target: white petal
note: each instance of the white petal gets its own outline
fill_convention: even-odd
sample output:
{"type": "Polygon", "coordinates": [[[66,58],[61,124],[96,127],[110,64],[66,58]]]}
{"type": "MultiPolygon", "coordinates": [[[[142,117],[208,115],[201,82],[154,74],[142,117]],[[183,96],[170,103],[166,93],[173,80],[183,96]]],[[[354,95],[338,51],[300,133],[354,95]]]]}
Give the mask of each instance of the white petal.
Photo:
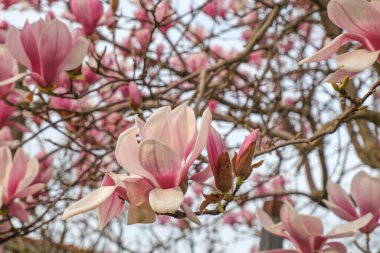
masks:
{"type": "Polygon", "coordinates": [[[178,210],[183,201],[184,197],[183,193],[180,187],[176,186],[178,187],[167,189],[162,189],[156,188],[152,190],[149,194],[149,202],[153,210],[158,213],[167,213],[174,212],[178,210]]]}
{"type": "Polygon", "coordinates": [[[360,50],[355,50],[335,56],[333,59],[339,67],[340,69],[351,72],[359,72],[371,66],[377,59],[379,55],[380,50],[372,52],[364,49],[358,49],[360,50]]]}

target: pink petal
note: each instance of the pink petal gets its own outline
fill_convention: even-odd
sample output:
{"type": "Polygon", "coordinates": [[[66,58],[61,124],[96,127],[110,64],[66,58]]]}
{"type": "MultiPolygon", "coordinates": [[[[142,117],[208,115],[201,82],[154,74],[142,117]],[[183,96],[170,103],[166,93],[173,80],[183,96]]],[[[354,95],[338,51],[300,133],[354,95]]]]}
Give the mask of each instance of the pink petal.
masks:
{"type": "Polygon", "coordinates": [[[310,235],[313,236],[323,235],[323,226],[322,221],[318,218],[312,216],[299,214],[298,217],[310,235]]]}
{"type": "Polygon", "coordinates": [[[330,201],[326,201],[325,203],[332,208],[331,210],[341,218],[349,221],[358,218],[354,205],[350,198],[340,186],[330,181],[329,181],[327,185],[327,187],[328,197],[330,201]],[[337,209],[336,207],[338,207],[342,209],[342,210],[337,209]],[[334,211],[334,210],[338,212],[334,212],[334,211]],[[332,204],[329,203],[331,202],[332,204]],[[339,213],[340,215],[337,214],[339,213]]]}
{"type": "Polygon", "coordinates": [[[150,205],[155,212],[160,213],[167,213],[174,212],[178,210],[183,201],[184,197],[183,193],[180,187],[176,186],[178,187],[167,189],[162,189],[156,188],[151,191],[149,195],[149,201],[150,205]]]}
{"type": "Polygon", "coordinates": [[[3,185],[0,184],[0,210],[2,207],[3,203],[3,199],[4,189],[3,185]]]}
{"type": "Polygon", "coordinates": [[[14,156],[13,163],[9,176],[8,187],[7,192],[9,196],[11,196],[15,194],[21,181],[24,180],[26,173],[27,166],[28,160],[24,152],[19,148],[16,152],[14,156]]]}
{"type": "Polygon", "coordinates": [[[45,184],[43,183],[38,183],[27,187],[19,191],[14,195],[13,194],[12,199],[21,198],[23,198],[34,194],[38,192],[44,188],[45,186],[45,184]]]}
{"type": "Polygon", "coordinates": [[[21,32],[21,41],[24,48],[25,52],[31,63],[31,71],[34,72],[41,73],[41,67],[39,50],[37,42],[37,39],[33,33],[31,26],[29,22],[25,22],[24,26],[21,32]]]}
{"type": "Polygon", "coordinates": [[[378,41],[380,37],[377,32],[380,28],[380,13],[375,7],[375,6],[365,0],[358,0],[354,1],[348,0],[334,0],[330,1],[327,8],[329,17],[332,22],[343,29],[349,32],[364,36],[372,42],[374,42],[379,45],[378,41]]]}
{"type": "Polygon", "coordinates": [[[273,234],[283,238],[287,238],[287,235],[284,233],[282,224],[281,223],[277,224],[274,224],[272,220],[268,214],[261,209],[256,209],[256,216],[259,222],[264,229],[273,234]]]}
{"type": "Polygon", "coordinates": [[[365,171],[361,171],[356,174],[352,180],[351,187],[351,192],[352,196],[360,210],[361,216],[368,213],[372,213],[375,217],[379,213],[380,207],[380,179],[373,177],[369,176],[365,171]]]}
{"type": "Polygon", "coordinates": [[[6,45],[9,51],[17,61],[23,65],[28,68],[31,68],[31,63],[27,55],[21,42],[21,37],[20,33],[15,27],[11,26],[8,31],[7,33],[6,40],[6,45]]]}
{"type": "Polygon", "coordinates": [[[196,137],[197,128],[196,130],[196,121],[194,111],[189,107],[185,104],[182,104],[174,109],[171,114],[171,118],[170,123],[172,134],[176,138],[172,138],[171,147],[174,151],[176,151],[179,157],[185,158],[191,150],[186,150],[190,143],[191,149],[196,137]]]}
{"type": "Polygon", "coordinates": [[[258,129],[254,130],[253,130],[245,139],[242,144],[240,148],[237,156],[237,160],[239,160],[239,159],[243,153],[244,153],[246,149],[250,147],[252,143],[257,142],[259,136],[260,130],[258,129]]]}
{"type": "Polygon", "coordinates": [[[190,155],[187,159],[186,163],[181,169],[180,173],[180,177],[177,178],[177,184],[183,183],[182,182],[187,175],[189,168],[198,157],[202,151],[206,144],[208,135],[209,129],[211,125],[212,115],[208,108],[203,112],[200,128],[196,141],[191,154],[190,155]]]}
{"type": "Polygon", "coordinates": [[[42,49],[40,53],[41,61],[42,72],[42,76],[45,82],[49,84],[54,81],[58,74],[59,69],[61,64],[70,52],[70,48],[72,44],[71,39],[71,35],[66,25],[56,19],[51,21],[44,31],[41,36],[40,47],[42,49]]]}
{"type": "Polygon", "coordinates": [[[59,73],[63,71],[66,71],[74,69],[78,67],[82,64],[83,60],[87,53],[90,44],[85,38],[81,37],[74,42],[74,43],[69,53],[63,61],[58,72],[59,73]]]}
{"type": "Polygon", "coordinates": [[[117,186],[104,186],[106,187],[101,187],[92,192],[73,204],[65,210],[62,216],[62,219],[65,220],[71,217],[81,213],[87,212],[94,209],[98,207],[110,197],[114,192],[117,186]]]}
{"type": "Polygon", "coordinates": [[[8,207],[9,212],[11,216],[15,216],[16,217],[22,221],[26,222],[28,219],[29,214],[26,209],[25,205],[16,202],[12,202],[8,207]]]}
{"type": "Polygon", "coordinates": [[[25,175],[21,182],[20,182],[18,187],[17,190],[18,191],[22,190],[30,185],[34,180],[38,174],[39,170],[39,164],[38,160],[34,158],[29,161],[28,161],[25,175]]]}
{"type": "Polygon", "coordinates": [[[125,183],[129,198],[129,201],[132,205],[139,206],[146,202],[149,196],[149,193],[153,188],[148,181],[142,178],[141,178],[137,181],[132,181],[128,182],[127,180],[123,181],[127,183],[125,183]]]}
{"type": "Polygon", "coordinates": [[[217,175],[218,169],[218,167],[217,167],[219,159],[223,152],[227,152],[227,149],[225,145],[224,141],[217,131],[211,126],[209,130],[207,141],[207,151],[209,159],[209,163],[211,168],[214,175],[217,175]]]}
{"type": "Polygon", "coordinates": [[[171,148],[160,142],[154,139],[148,139],[140,143],[138,156],[141,164],[145,170],[152,174],[162,188],[171,188],[177,186],[176,181],[181,163],[181,161],[175,152],[171,148]]]}
{"type": "Polygon", "coordinates": [[[340,35],[333,40],[324,47],[315,53],[311,56],[300,61],[299,64],[302,64],[310,62],[315,62],[328,59],[334,55],[342,45],[352,41],[359,41],[365,46],[370,44],[367,39],[357,34],[345,33],[340,35]]]}
{"type": "Polygon", "coordinates": [[[358,74],[360,73],[358,72],[350,72],[340,69],[337,70],[337,71],[327,76],[324,81],[321,82],[325,83],[323,82],[334,83],[338,83],[342,82],[345,77],[347,76],[350,78],[352,78],[358,74]]]}
{"type": "MultiPolygon", "coordinates": [[[[282,206],[280,215],[281,219],[284,229],[288,232],[290,236],[289,240],[291,240],[297,247],[300,251],[305,252],[312,252],[313,248],[312,246],[313,242],[313,238],[308,231],[302,221],[297,214],[292,206],[288,202],[284,202],[283,207],[282,206]]],[[[310,227],[313,224],[309,224],[310,227]]],[[[317,222],[315,225],[318,226],[317,222]]]]}
{"type": "Polygon", "coordinates": [[[371,220],[373,216],[373,215],[369,213],[364,216],[354,221],[339,225],[332,229],[326,236],[330,238],[335,238],[348,237],[354,235],[355,232],[361,228],[362,228],[368,224],[371,220]]]}
{"type": "Polygon", "coordinates": [[[364,49],[357,49],[359,50],[355,50],[335,56],[333,59],[336,63],[340,69],[350,72],[360,72],[371,66],[374,62],[375,63],[379,55],[379,51],[375,51],[371,52],[364,49]]]}
{"type": "Polygon", "coordinates": [[[98,221],[99,219],[99,226],[100,230],[104,230],[103,229],[109,222],[113,217],[119,217],[121,213],[125,210],[125,206],[124,202],[126,202],[122,199],[114,192],[111,196],[106,199],[103,203],[101,203],[98,210],[99,212],[98,221]]]}
{"type": "Polygon", "coordinates": [[[328,253],[347,253],[347,249],[346,248],[342,243],[336,242],[331,242],[326,244],[327,248],[326,248],[321,252],[328,253]]]}
{"type": "Polygon", "coordinates": [[[149,180],[154,183],[156,182],[153,176],[142,167],[139,161],[138,150],[138,145],[136,137],[138,130],[136,127],[132,127],[123,132],[119,137],[116,145],[115,156],[117,161],[124,169],[133,174],[141,176],[149,180]]]}
{"type": "Polygon", "coordinates": [[[358,218],[358,216],[356,213],[356,217],[354,217],[344,209],[337,205],[333,202],[325,200],[323,200],[323,203],[336,215],[342,219],[347,221],[351,221],[358,218]]]}
{"type": "Polygon", "coordinates": [[[72,0],[71,3],[71,9],[77,21],[82,24],[84,32],[88,35],[94,31],[103,13],[103,6],[101,1],[97,0],[72,0]]]}
{"type": "Polygon", "coordinates": [[[171,110],[169,106],[165,106],[156,110],[148,119],[141,133],[141,139],[142,141],[146,139],[155,139],[159,141],[169,147],[170,147],[171,143],[171,137],[172,139],[171,131],[169,123],[169,121],[171,110]]]}

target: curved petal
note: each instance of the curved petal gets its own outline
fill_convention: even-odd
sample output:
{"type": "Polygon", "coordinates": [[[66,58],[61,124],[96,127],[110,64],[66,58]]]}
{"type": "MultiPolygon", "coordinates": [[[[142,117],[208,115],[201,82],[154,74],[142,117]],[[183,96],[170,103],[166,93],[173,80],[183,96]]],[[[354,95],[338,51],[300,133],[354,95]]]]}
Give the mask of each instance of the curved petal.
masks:
{"type": "Polygon", "coordinates": [[[189,154],[185,151],[191,152],[192,146],[188,144],[194,144],[195,139],[195,135],[197,131],[196,126],[196,121],[194,111],[189,107],[185,104],[182,104],[174,109],[171,113],[170,128],[172,135],[176,138],[172,138],[170,147],[178,153],[179,157],[185,158],[189,154]],[[189,150],[185,149],[191,149],[189,150]]]}
{"type": "Polygon", "coordinates": [[[165,106],[156,110],[147,120],[141,133],[141,139],[142,141],[148,139],[155,139],[159,141],[169,147],[170,147],[171,143],[171,131],[169,123],[170,114],[171,110],[169,106],[165,106]]]}
{"type": "Polygon", "coordinates": [[[304,59],[299,62],[300,65],[306,63],[311,62],[315,62],[323,60],[325,60],[331,57],[338,51],[341,46],[349,42],[353,41],[357,41],[361,42],[364,46],[368,48],[368,47],[371,48],[369,41],[365,38],[359,35],[355,34],[347,33],[345,33],[338,36],[329,43],[324,47],[315,53],[311,56],[304,59]]]}
{"type": "Polygon", "coordinates": [[[12,199],[21,198],[28,197],[26,196],[32,195],[38,192],[44,188],[45,186],[45,184],[43,183],[37,183],[25,188],[20,191],[18,191],[14,196],[13,194],[12,199]]]}
{"type": "Polygon", "coordinates": [[[26,173],[27,166],[28,160],[24,152],[19,147],[16,152],[14,156],[13,163],[12,167],[9,173],[8,181],[8,185],[7,192],[9,196],[11,196],[15,194],[21,181],[24,180],[26,173]]]}
{"type": "Polygon", "coordinates": [[[6,85],[13,83],[23,78],[27,75],[29,74],[26,73],[22,73],[18,74],[12,77],[5,80],[0,81],[0,87],[6,85]]]}
{"type": "Polygon", "coordinates": [[[327,248],[325,247],[322,252],[327,253],[347,253],[347,249],[346,248],[342,243],[338,242],[332,242],[325,244],[327,247],[327,248]]]}
{"type": "Polygon", "coordinates": [[[331,74],[326,77],[322,82],[323,83],[327,82],[330,83],[338,83],[342,82],[344,78],[348,76],[350,78],[352,78],[358,74],[360,73],[358,72],[350,72],[340,69],[338,69],[338,70],[331,74]]]}
{"type": "Polygon", "coordinates": [[[376,51],[368,51],[364,49],[357,49],[359,50],[355,50],[335,56],[333,59],[336,63],[340,69],[350,72],[360,72],[371,66],[371,65],[375,63],[379,55],[380,50],[376,51]]]}
{"type": "Polygon", "coordinates": [[[156,182],[153,176],[142,167],[139,161],[138,150],[138,145],[136,137],[138,130],[136,127],[132,127],[122,133],[119,137],[116,145],[115,154],[116,159],[119,164],[127,171],[133,174],[141,176],[153,182],[156,182]]]}
{"type": "Polygon", "coordinates": [[[40,56],[39,50],[37,42],[37,38],[36,38],[28,21],[24,23],[24,25],[23,29],[22,29],[20,38],[26,54],[30,61],[31,65],[31,71],[34,72],[41,73],[41,69],[40,56]]]}
{"type": "Polygon", "coordinates": [[[206,168],[199,172],[195,174],[190,177],[190,180],[192,180],[199,183],[202,183],[206,181],[212,177],[213,177],[213,173],[210,166],[207,166],[206,168]]]}
{"type": "Polygon", "coordinates": [[[17,190],[18,191],[22,190],[30,185],[34,180],[38,174],[39,170],[39,164],[38,160],[34,158],[27,162],[26,173],[24,177],[21,182],[20,182],[18,187],[17,190]]]}
{"type": "Polygon", "coordinates": [[[330,1],[327,7],[328,15],[331,21],[335,24],[348,32],[358,34],[368,38],[369,39],[374,42],[378,41],[380,37],[377,31],[380,31],[380,13],[373,4],[364,0],[358,0],[354,1],[350,0],[334,0],[330,1]]]}
{"type": "Polygon", "coordinates": [[[155,212],[160,213],[169,213],[174,212],[178,210],[183,201],[184,197],[183,193],[180,187],[176,186],[178,187],[167,189],[162,189],[156,188],[151,191],[149,195],[149,201],[150,205],[155,212]]]}
{"type": "Polygon", "coordinates": [[[62,216],[62,219],[65,220],[71,217],[81,213],[87,212],[94,209],[98,207],[111,196],[114,192],[117,186],[104,186],[106,187],[101,187],[92,192],[73,204],[65,210],[62,216]]]}
{"type": "Polygon", "coordinates": [[[181,161],[175,152],[171,148],[160,142],[154,139],[148,139],[140,143],[138,157],[143,168],[152,174],[162,188],[171,188],[177,186],[176,181],[181,163],[181,161]]]}
{"type": "Polygon", "coordinates": [[[3,197],[4,189],[3,185],[0,184],[0,208],[2,208],[3,202],[3,197]]]}
{"type": "Polygon", "coordinates": [[[71,35],[66,25],[55,18],[54,20],[50,22],[44,31],[41,36],[40,47],[42,49],[40,53],[41,64],[42,72],[42,76],[45,82],[49,84],[54,81],[58,74],[59,69],[63,61],[69,53],[72,43],[71,39],[71,35]]]}
{"type": "Polygon", "coordinates": [[[27,55],[21,42],[21,36],[19,31],[13,26],[11,26],[8,31],[6,37],[6,45],[9,51],[16,60],[21,64],[26,67],[30,69],[31,67],[31,63],[27,55]]]}
{"type": "Polygon", "coordinates": [[[335,206],[337,206],[344,210],[342,211],[348,214],[343,216],[346,218],[337,215],[343,219],[348,220],[352,220],[358,218],[357,213],[355,209],[355,207],[351,199],[350,198],[340,186],[330,181],[329,181],[327,185],[327,187],[328,197],[330,201],[326,201],[326,203],[334,209],[332,211],[336,210],[335,206]],[[332,204],[329,203],[332,202],[332,204]]]}
{"type": "Polygon", "coordinates": [[[364,171],[360,171],[360,172],[356,174],[352,180],[351,187],[351,192],[352,196],[360,210],[361,216],[368,213],[372,213],[375,217],[379,213],[380,207],[380,179],[370,176],[366,173],[364,171]]]}
{"type": "Polygon", "coordinates": [[[126,182],[126,188],[128,193],[129,201],[132,205],[139,206],[146,202],[149,196],[149,193],[153,188],[148,181],[142,178],[138,180],[133,182],[126,182]]]}
{"type": "Polygon", "coordinates": [[[58,72],[59,73],[63,71],[66,71],[74,69],[78,67],[82,64],[83,60],[87,53],[90,44],[85,38],[81,37],[74,42],[74,43],[69,53],[63,61],[58,72]]]}
{"type": "Polygon", "coordinates": [[[280,215],[282,224],[283,224],[283,228],[287,231],[290,236],[289,238],[297,247],[300,251],[305,252],[312,252],[313,248],[312,246],[313,242],[313,238],[303,223],[301,219],[292,206],[288,202],[284,202],[283,207],[282,206],[280,215]]]}
{"type": "Polygon", "coordinates": [[[310,235],[313,236],[323,235],[323,226],[322,221],[318,218],[312,216],[299,214],[298,217],[299,218],[301,222],[307,230],[310,235]]]}
{"type": "Polygon", "coordinates": [[[185,165],[181,168],[180,173],[180,177],[177,178],[177,184],[179,185],[184,179],[187,175],[189,168],[198,157],[207,143],[207,139],[210,126],[211,126],[212,114],[209,110],[208,107],[204,112],[202,116],[201,123],[198,135],[194,146],[192,152],[187,159],[185,165]]]}
{"type": "Polygon", "coordinates": [[[99,227],[102,231],[104,227],[109,223],[111,219],[115,217],[119,217],[121,213],[125,210],[125,206],[124,202],[126,202],[122,199],[114,192],[114,193],[101,204],[100,205],[98,209],[99,215],[98,214],[99,227]]]}
{"type": "Polygon", "coordinates": [[[354,221],[347,223],[339,225],[332,229],[326,236],[330,238],[335,238],[348,237],[353,235],[356,231],[365,226],[370,222],[373,216],[373,215],[369,213],[364,216],[354,221]]]}
{"type": "Polygon", "coordinates": [[[323,200],[323,202],[334,214],[342,219],[347,221],[351,221],[357,219],[358,217],[356,213],[356,216],[353,216],[344,209],[337,205],[333,202],[331,201],[323,200]]]}
{"type": "Polygon", "coordinates": [[[275,235],[283,238],[287,238],[287,235],[284,233],[283,228],[281,223],[275,224],[273,222],[269,215],[261,209],[256,209],[256,215],[259,222],[264,229],[271,233],[275,235]]]}

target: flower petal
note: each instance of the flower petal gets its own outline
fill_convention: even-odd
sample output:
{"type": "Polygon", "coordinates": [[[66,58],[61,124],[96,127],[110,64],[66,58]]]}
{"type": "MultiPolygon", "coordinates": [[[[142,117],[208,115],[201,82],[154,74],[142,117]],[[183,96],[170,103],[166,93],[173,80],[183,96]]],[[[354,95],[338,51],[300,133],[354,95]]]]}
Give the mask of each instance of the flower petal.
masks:
{"type": "Polygon", "coordinates": [[[376,51],[368,51],[364,49],[357,49],[359,50],[355,50],[335,56],[333,59],[336,63],[340,69],[350,72],[359,72],[364,70],[369,67],[374,63],[375,63],[379,55],[380,50],[376,51]]]}
{"type": "Polygon", "coordinates": [[[22,190],[30,185],[34,180],[38,174],[39,170],[39,163],[37,159],[34,158],[27,162],[26,173],[24,177],[21,182],[20,182],[18,187],[17,190],[18,191],[22,190]]]}
{"type": "Polygon", "coordinates": [[[6,180],[12,165],[12,156],[11,152],[9,148],[2,146],[4,147],[0,147],[0,159],[1,163],[0,168],[0,185],[4,185],[5,188],[6,186],[6,180]]]}
{"type": "Polygon", "coordinates": [[[154,183],[157,182],[152,175],[142,167],[139,161],[138,154],[138,145],[136,137],[138,130],[136,127],[132,127],[122,133],[119,137],[116,145],[115,156],[117,161],[124,169],[133,174],[141,176],[149,180],[154,183]]]}
{"type": "Polygon", "coordinates": [[[27,55],[21,42],[21,36],[19,31],[13,26],[11,26],[8,31],[6,37],[6,45],[9,51],[16,60],[24,66],[28,68],[31,68],[31,63],[27,55]]]}
{"type": "Polygon", "coordinates": [[[87,53],[90,44],[85,38],[81,37],[74,42],[74,43],[69,53],[66,57],[62,63],[58,72],[59,73],[63,71],[66,71],[74,69],[78,67],[82,64],[83,60],[87,53]]]}
{"type": "Polygon", "coordinates": [[[186,203],[182,203],[182,205],[181,206],[189,220],[196,224],[200,226],[201,224],[201,222],[192,210],[186,203]]]}
{"type": "Polygon", "coordinates": [[[171,188],[177,186],[176,181],[181,164],[181,161],[175,152],[171,148],[160,142],[154,139],[149,139],[142,142],[139,147],[139,153],[138,155],[140,162],[144,169],[154,176],[160,186],[164,188],[171,188]]]}
{"type": "Polygon", "coordinates": [[[141,141],[145,140],[146,139],[155,139],[166,145],[170,148],[171,142],[171,131],[169,123],[170,114],[172,109],[168,106],[164,106],[156,110],[147,120],[141,133],[141,141]]]}
{"type": "Polygon", "coordinates": [[[349,221],[358,218],[358,216],[356,212],[355,207],[351,199],[350,198],[340,186],[330,181],[329,181],[327,185],[327,189],[329,201],[325,201],[326,205],[328,205],[335,214],[341,218],[349,221]]]}
{"type": "Polygon", "coordinates": [[[119,217],[121,213],[125,210],[125,206],[124,202],[126,202],[122,199],[114,192],[113,194],[102,203],[99,206],[98,210],[99,214],[98,216],[99,226],[100,230],[104,230],[102,229],[108,224],[111,219],[115,217],[119,217]]]}
{"type": "Polygon", "coordinates": [[[365,226],[370,222],[373,216],[373,215],[369,213],[356,220],[343,224],[337,226],[330,231],[326,236],[330,238],[335,238],[348,237],[353,235],[356,231],[365,226]]]}
{"type": "Polygon", "coordinates": [[[304,59],[299,62],[300,65],[306,63],[311,62],[315,62],[328,59],[334,55],[342,45],[352,41],[359,41],[363,44],[365,45],[369,45],[370,44],[367,39],[357,34],[345,33],[338,36],[324,47],[315,53],[311,56],[304,59]]]}
{"type": "Polygon", "coordinates": [[[180,187],[176,186],[178,187],[167,189],[162,189],[156,188],[151,191],[149,195],[149,201],[150,205],[155,212],[160,213],[169,213],[174,212],[178,210],[183,201],[184,197],[183,193],[180,187]]]}
{"type": "Polygon", "coordinates": [[[340,69],[338,69],[338,70],[331,74],[326,77],[322,82],[323,83],[327,82],[330,83],[338,83],[342,82],[344,78],[348,76],[350,78],[352,78],[358,74],[360,73],[358,72],[350,72],[340,69]]]}
{"type": "Polygon", "coordinates": [[[19,148],[16,152],[14,156],[13,163],[11,170],[9,172],[9,177],[5,177],[8,178],[8,187],[7,192],[9,196],[11,196],[15,194],[21,181],[24,180],[26,173],[27,166],[28,160],[24,152],[19,148]]]}
{"type": "Polygon", "coordinates": [[[150,207],[148,200],[141,205],[139,206],[130,205],[128,209],[128,220],[127,224],[129,225],[139,223],[153,223],[156,219],[156,215],[151,206],[150,207]]]}
{"type": "Polygon", "coordinates": [[[273,234],[279,237],[286,238],[287,238],[287,235],[284,233],[282,224],[281,223],[275,224],[273,222],[269,215],[261,209],[256,209],[256,215],[259,222],[264,229],[273,234]]]}
{"type": "Polygon", "coordinates": [[[80,200],[73,204],[65,210],[62,216],[62,219],[65,220],[71,217],[81,213],[87,212],[94,209],[98,207],[111,196],[114,192],[117,186],[105,186],[97,189],[84,197],[80,200]]]}

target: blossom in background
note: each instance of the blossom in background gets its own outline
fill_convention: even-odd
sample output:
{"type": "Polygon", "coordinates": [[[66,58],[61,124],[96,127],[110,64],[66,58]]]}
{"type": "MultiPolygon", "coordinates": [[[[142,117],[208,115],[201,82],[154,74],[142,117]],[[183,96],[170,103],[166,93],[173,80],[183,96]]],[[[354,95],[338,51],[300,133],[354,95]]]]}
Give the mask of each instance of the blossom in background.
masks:
{"type": "Polygon", "coordinates": [[[380,1],[373,1],[369,2],[365,0],[333,0],[328,3],[327,9],[330,20],[339,27],[347,31],[337,37],[320,50],[310,57],[304,59],[299,63],[315,62],[327,59],[333,56],[339,49],[343,45],[349,42],[356,41],[362,45],[363,49],[357,49],[333,57],[339,68],[338,70],[326,78],[326,82],[341,82],[345,76],[353,77],[377,61],[379,62],[380,44],[380,35],[377,31],[380,20],[380,1]]]}
{"type": "Polygon", "coordinates": [[[71,10],[73,15],[74,15],[76,21],[82,25],[84,33],[88,35],[94,32],[94,31],[98,25],[101,18],[103,14],[103,6],[101,1],[99,0],[71,0],[70,5],[71,10]]]}
{"type": "Polygon", "coordinates": [[[28,160],[24,152],[20,149],[17,150],[12,161],[12,157],[10,149],[7,147],[0,147],[0,208],[5,207],[7,208],[11,216],[15,216],[21,220],[26,221],[28,217],[28,214],[26,210],[27,206],[15,200],[29,196],[38,192],[46,186],[42,183],[33,183],[34,180],[39,172],[39,164],[36,158],[28,160]]]}
{"type": "Polygon", "coordinates": [[[329,181],[327,186],[328,200],[323,200],[327,207],[339,217],[347,221],[353,221],[369,213],[373,215],[373,217],[367,225],[360,230],[364,233],[370,233],[377,227],[380,216],[380,178],[369,176],[365,171],[359,171],[353,178],[351,182],[351,193],[352,199],[356,202],[354,204],[349,195],[348,196],[341,187],[331,181],[329,181]],[[359,212],[355,209],[355,205],[359,208],[359,212]]]}
{"type": "Polygon", "coordinates": [[[352,236],[359,229],[365,226],[372,219],[372,214],[368,214],[354,221],[334,227],[331,231],[324,235],[322,220],[313,216],[297,214],[291,204],[285,201],[280,212],[281,223],[274,224],[269,215],[259,208],[256,212],[257,217],[261,225],[269,232],[280,237],[285,238],[292,242],[296,249],[284,250],[278,249],[264,252],[283,253],[299,253],[328,252],[347,253],[346,249],[343,244],[336,242],[326,242],[331,238],[339,238],[352,236]]]}
{"type": "Polygon", "coordinates": [[[149,194],[149,202],[154,211],[161,213],[165,213],[177,211],[183,202],[184,196],[181,186],[187,176],[189,168],[198,157],[206,144],[208,132],[211,120],[211,114],[208,109],[203,113],[201,125],[198,131],[194,111],[189,107],[184,104],[172,110],[169,106],[165,106],[158,109],[152,114],[146,122],[136,117],[136,125],[128,129],[120,135],[117,144],[115,154],[117,160],[120,165],[130,173],[141,176],[149,181],[154,188],[149,194]],[[139,142],[136,137],[137,133],[141,137],[139,142]]]}
{"type": "MultiPolygon", "coordinates": [[[[82,37],[75,39],[72,38],[71,34],[66,25],[57,19],[51,20],[48,18],[45,20],[41,19],[32,23],[26,22],[21,32],[11,25],[6,37],[6,45],[9,51],[17,61],[31,71],[30,76],[36,81],[38,85],[44,88],[55,88],[54,83],[59,76],[66,71],[74,69],[80,66],[87,53],[89,45],[88,41],[82,37]]],[[[16,80],[26,75],[21,74],[15,77],[16,80]]]]}
{"type": "MultiPolygon", "coordinates": [[[[3,81],[9,79],[18,74],[18,66],[16,61],[9,52],[4,46],[0,45],[0,81],[3,81]]],[[[0,99],[2,99],[5,95],[9,94],[14,84],[14,82],[8,82],[10,83],[5,83],[4,86],[0,86],[0,99]]]]}

